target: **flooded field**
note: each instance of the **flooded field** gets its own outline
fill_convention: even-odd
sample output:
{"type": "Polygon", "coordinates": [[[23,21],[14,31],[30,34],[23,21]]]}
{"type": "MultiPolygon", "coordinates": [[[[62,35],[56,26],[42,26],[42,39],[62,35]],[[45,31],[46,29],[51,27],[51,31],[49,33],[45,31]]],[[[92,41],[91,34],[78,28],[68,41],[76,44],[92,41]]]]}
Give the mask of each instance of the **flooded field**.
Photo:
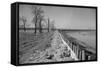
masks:
{"type": "Polygon", "coordinates": [[[91,47],[94,51],[96,48],[96,31],[69,31],[67,32],[66,33],[66,34],[75,38],[80,41],[82,41],[85,45],[86,43],[86,47],[91,47]]]}

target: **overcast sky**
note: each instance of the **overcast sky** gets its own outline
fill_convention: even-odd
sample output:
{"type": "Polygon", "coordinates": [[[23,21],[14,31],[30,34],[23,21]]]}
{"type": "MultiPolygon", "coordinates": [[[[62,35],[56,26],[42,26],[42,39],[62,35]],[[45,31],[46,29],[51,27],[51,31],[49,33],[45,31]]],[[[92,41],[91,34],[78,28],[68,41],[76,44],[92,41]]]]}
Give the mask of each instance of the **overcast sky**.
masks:
{"type": "MultiPolygon", "coordinates": [[[[56,28],[67,29],[95,29],[96,21],[96,14],[95,16],[96,12],[95,9],[85,8],[81,8],[67,7],[62,7],[48,6],[42,6],[42,8],[44,11],[45,18],[48,18],[49,16],[50,19],[55,21],[55,24],[56,28]]],[[[35,26],[32,24],[32,20],[33,16],[32,13],[32,9],[29,7],[32,5],[20,5],[19,12],[20,17],[22,17],[22,16],[26,17],[27,21],[27,25],[29,25],[31,27],[35,26]]],[[[19,21],[21,25],[22,22],[23,21],[19,21]]]]}

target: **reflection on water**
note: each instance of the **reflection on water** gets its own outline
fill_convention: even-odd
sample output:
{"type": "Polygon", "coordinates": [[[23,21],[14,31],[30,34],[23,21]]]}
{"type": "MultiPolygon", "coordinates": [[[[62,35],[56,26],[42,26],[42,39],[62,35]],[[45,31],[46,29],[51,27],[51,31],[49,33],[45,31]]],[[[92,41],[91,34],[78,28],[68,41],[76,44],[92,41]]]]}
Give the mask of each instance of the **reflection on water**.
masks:
{"type": "Polygon", "coordinates": [[[96,47],[96,31],[70,31],[65,33],[77,39],[78,40],[79,40],[87,44],[87,46],[92,47],[94,50],[96,47]]]}

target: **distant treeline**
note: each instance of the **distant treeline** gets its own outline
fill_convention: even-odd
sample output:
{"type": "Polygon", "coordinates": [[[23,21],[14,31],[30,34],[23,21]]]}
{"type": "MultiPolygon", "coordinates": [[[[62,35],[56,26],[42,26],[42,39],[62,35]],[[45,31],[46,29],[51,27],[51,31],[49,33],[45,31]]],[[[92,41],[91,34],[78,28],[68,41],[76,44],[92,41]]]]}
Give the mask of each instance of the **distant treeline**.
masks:
{"type": "MultiPolygon", "coordinates": [[[[51,29],[53,30],[66,31],[95,31],[97,30],[91,29],[51,29]]],[[[26,28],[26,30],[35,30],[35,28],[26,28]]],[[[48,28],[42,28],[42,30],[48,30],[48,28]]],[[[24,30],[24,28],[19,28],[19,30],[24,30]]],[[[37,30],[39,29],[38,27],[37,30]]]]}
{"type": "MultiPolygon", "coordinates": [[[[35,28],[26,28],[26,30],[35,30],[35,28]]],[[[48,30],[48,28],[42,28],[42,30],[48,30]]],[[[19,30],[24,30],[24,28],[19,28],[19,30]]],[[[36,28],[38,30],[41,28],[36,28]]],[[[55,30],[57,29],[53,29],[51,30],[55,30]]]]}

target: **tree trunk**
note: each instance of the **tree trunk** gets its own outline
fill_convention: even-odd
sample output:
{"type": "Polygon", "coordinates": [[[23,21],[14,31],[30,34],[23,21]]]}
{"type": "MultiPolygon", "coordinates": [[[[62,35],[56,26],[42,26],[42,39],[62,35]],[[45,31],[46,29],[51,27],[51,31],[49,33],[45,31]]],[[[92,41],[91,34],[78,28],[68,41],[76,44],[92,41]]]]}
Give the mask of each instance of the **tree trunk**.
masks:
{"type": "Polygon", "coordinates": [[[35,24],[35,35],[36,33],[36,22],[35,24]]]}
{"type": "Polygon", "coordinates": [[[25,21],[24,24],[24,31],[26,31],[25,25],[25,21]]]}
{"type": "Polygon", "coordinates": [[[41,21],[42,21],[41,18],[39,24],[40,29],[39,30],[41,34],[42,32],[42,28],[41,21]]]}
{"type": "Polygon", "coordinates": [[[49,18],[48,20],[48,33],[49,31],[49,18]]]}
{"type": "Polygon", "coordinates": [[[37,32],[37,17],[36,15],[35,27],[35,35],[37,32]]]}

